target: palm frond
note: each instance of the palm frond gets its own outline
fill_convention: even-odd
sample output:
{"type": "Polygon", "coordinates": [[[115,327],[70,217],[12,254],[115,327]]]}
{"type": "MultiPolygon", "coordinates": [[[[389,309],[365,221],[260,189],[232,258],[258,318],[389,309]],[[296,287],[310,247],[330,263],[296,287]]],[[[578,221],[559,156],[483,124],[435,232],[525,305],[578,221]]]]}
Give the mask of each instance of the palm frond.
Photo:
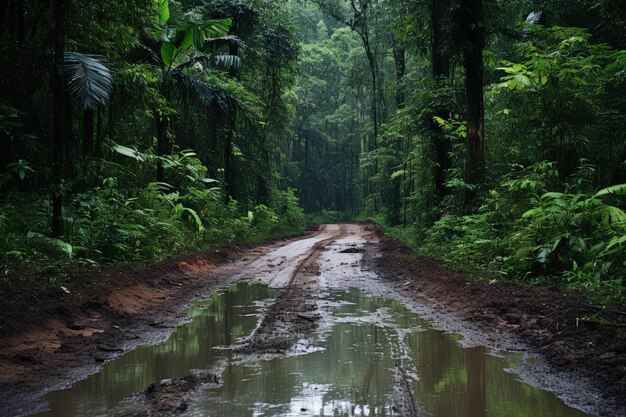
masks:
{"type": "Polygon", "coordinates": [[[216,37],[212,37],[205,40],[206,44],[217,47],[222,46],[236,45],[240,50],[245,50],[247,46],[239,37],[232,35],[228,35],[226,36],[216,37]]]}
{"type": "Polygon", "coordinates": [[[241,60],[238,56],[234,55],[216,55],[212,58],[214,58],[215,62],[218,66],[222,66],[229,69],[233,68],[237,68],[241,67],[241,60]]]}
{"type": "Polygon", "coordinates": [[[193,104],[204,106],[217,106],[221,108],[225,108],[229,99],[228,95],[217,87],[208,83],[205,81],[196,77],[191,76],[183,72],[176,71],[173,75],[179,85],[178,90],[182,100],[186,105],[193,104]]]}
{"type": "Polygon", "coordinates": [[[74,52],[66,52],[64,55],[64,68],[70,93],[79,100],[85,109],[95,109],[99,106],[105,104],[109,98],[112,88],[112,75],[110,70],[104,64],[104,57],[97,55],[93,55],[74,52]]]}

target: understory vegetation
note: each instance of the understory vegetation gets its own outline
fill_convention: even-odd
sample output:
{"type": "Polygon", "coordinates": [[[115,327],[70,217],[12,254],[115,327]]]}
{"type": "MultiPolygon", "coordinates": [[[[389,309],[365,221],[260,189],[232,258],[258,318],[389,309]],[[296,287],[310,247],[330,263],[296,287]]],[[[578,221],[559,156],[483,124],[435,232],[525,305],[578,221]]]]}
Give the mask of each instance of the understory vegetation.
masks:
{"type": "Polygon", "coordinates": [[[269,206],[260,203],[245,212],[233,198],[227,204],[219,187],[206,186],[215,182],[205,176],[206,169],[191,151],[183,151],[167,159],[171,163],[166,172],[172,173],[172,181],[166,184],[146,180],[153,170],[141,170],[139,162],[125,164],[122,155],[118,164],[104,164],[100,161],[92,161],[88,169],[97,172],[102,185],[74,194],[65,201],[63,235],[57,238],[47,235],[48,221],[51,209],[49,199],[36,193],[13,193],[8,195],[8,202],[3,205],[0,226],[4,239],[3,264],[39,267],[54,269],[74,263],[97,266],[108,263],[144,262],[158,260],[190,251],[234,243],[256,244],[268,239],[300,234],[306,226],[303,210],[299,208],[293,192],[274,190],[269,197],[269,206]]]}
{"type": "Polygon", "coordinates": [[[265,239],[302,233],[308,222],[320,223],[372,218],[420,252],[484,277],[583,292],[599,303],[626,304],[626,13],[621,0],[246,0],[140,0],[87,2],[75,0],[10,0],[0,11],[3,33],[0,43],[0,262],[4,268],[152,261],[199,248],[237,242],[258,243],[265,239]]]}

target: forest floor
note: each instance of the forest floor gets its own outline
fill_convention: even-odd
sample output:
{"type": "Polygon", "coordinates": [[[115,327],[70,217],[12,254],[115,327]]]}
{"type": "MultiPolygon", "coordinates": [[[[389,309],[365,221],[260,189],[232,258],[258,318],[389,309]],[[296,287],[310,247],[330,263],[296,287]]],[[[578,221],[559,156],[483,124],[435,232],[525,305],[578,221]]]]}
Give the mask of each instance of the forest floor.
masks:
{"type": "MultiPolygon", "coordinates": [[[[0,307],[0,416],[21,415],[45,409],[45,403],[37,401],[45,393],[63,388],[100,370],[103,364],[139,346],[158,343],[167,339],[175,327],[189,320],[187,313],[189,304],[237,281],[250,279],[282,291],[251,336],[233,348],[237,353],[264,358],[283,354],[295,346],[301,335],[318,327],[322,314],[312,300],[330,289],[345,289],[357,286],[366,291],[402,301],[436,328],[461,334],[463,346],[483,346],[495,351],[516,351],[534,356],[533,365],[515,371],[524,381],[555,393],[568,403],[598,416],[626,416],[626,312],[593,307],[581,296],[551,291],[538,291],[506,282],[474,282],[429,258],[415,257],[406,246],[385,236],[375,224],[326,225],[300,238],[284,240],[253,248],[226,247],[146,266],[115,266],[89,271],[77,271],[64,288],[48,284],[23,285],[24,280],[9,276],[2,280],[0,307]]],[[[219,375],[197,374],[147,387],[143,395],[144,411],[136,415],[170,415],[186,409],[190,398],[202,385],[219,383],[219,375]]],[[[416,411],[404,408],[400,397],[396,403],[401,415],[413,415],[416,411]]]]}

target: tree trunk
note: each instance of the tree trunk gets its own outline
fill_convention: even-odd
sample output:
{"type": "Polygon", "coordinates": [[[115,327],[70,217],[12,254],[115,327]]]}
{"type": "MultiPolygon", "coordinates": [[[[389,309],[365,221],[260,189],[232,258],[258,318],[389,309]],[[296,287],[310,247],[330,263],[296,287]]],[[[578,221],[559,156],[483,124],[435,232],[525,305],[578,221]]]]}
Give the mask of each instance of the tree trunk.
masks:
{"type": "MultiPolygon", "coordinates": [[[[462,23],[464,31],[466,46],[464,50],[465,85],[467,105],[467,130],[466,145],[467,151],[466,174],[465,183],[475,185],[483,181],[484,171],[484,126],[483,77],[483,59],[482,55],[483,47],[482,16],[482,0],[462,0],[462,6],[464,14],[462,23]]],[[[470,192],[467,200],[472,200],[476,192],[470,192]]]]}
{"type": "Polygon", "coordinates": [[[395,45],[393,49],[394,63],[395,61],[396,77],[397,83],[395,96],[396,104],[397,109],[402,109],[404,106],[405,98],[404,89],[401,85],[402,80],[404,76],[406,69],[405,49],[401,46],[395,45]]]}
{"type": "MultiPolygon", "coordinates": [[[[96,138],[93,153],[95,157],[100,157],[102,153],[103,131],[104,133],[103,125],[102,108],[98,108],[96,118],[97,123],[96,138]]],[[[112,119],[112,109],[111,111],[113,105],[112,100],[109,105],[109,111],[110,119],[112,119]]],[[[112,129],[111,120],[109,120],[109,124],[108,129],[111,139],[112,137],[112,129]]]]}
{"type": "Polygon", "coordinates": [[[257,199],[257,204],[269,205],[270,190],[270,186],[268,176],[270,173],[270,166],[269,168],[270,156],[269,151],[266,147],[262,152],[262,156],[263,164],[265,168],[259,176],[258,180],[257,199]]]}
{"type": "Polygon", "coordinates": [[[236,123],[236,107],[233,103],[229,104],[227,123],[227,131],[224,146],[224,182],[225,198],[227,203],[234,195],[234,178],[232,164],[232,154],[236,123]]]}
{"type": "MultiPolygon", "coordinates": [[[[167,128],[168,124],[167,119],[163,117],[157,112],[156,118],[157,130],[157,156],[162,157],[169,154],[168,149],[169,148],[167,136],[167,128]]],[[[164,168],[162,160],[159,158],[157,161],[157,169],[156,178],[157,182],[164,182],[164,168]]]]}
{"type": "MultiPolygon", "coordinates": [[[[393,52],[396,70],[397,85],[396,90],[396,106],[399,111],[404,107],[405,98],[404,91],[401,85],[406,69],[405,49],[395,44],[393,52]]],[[[389,212],[387,221],[392,227],[401,223],[401,186],[402,176],[397,176],[390,181],[392,181],[389,212]]],[[[394,153],[394,160],[398,167],[401,163],[402,140],[398,137],[395,141],[393,149],[394,153]]],[[[387,174],[391,176],[395,167],[393,165],[387,174]]]]}
{"type": "Polygon", "coordinates": [[[54,106],[53,115],[53,161],[52,174],[53,178],[52,185],[52,215],[51,224],[52,234],[55,238],[63,234],[63,225],[62,208],[63,202],[62,183],[64,151],[64,134],[63,129],[65,105],[65,92],[63,76],[63,68],[65,28],[65,0],[55,0],[54,52],[53,81],[54,106]]]}
{"type": "MultiPolygon", "coordinates": [[[[431,45],[432,59],[432,68],[433,76],[438,84],[449,78],[450,74],[450,42],[446,35],[449,25],[446,24],[446,16],[449,6],[450,0],[432,0],[431,11],[432,41],[431,45]]],[[[432,136],[435,154],[435,163],[433,175],[434,189],[436,200],[439,201],[447,194],[447,189],[445,185],[446,171],[450,168],[450,162],[449,153],[451,149],[450,139],[447,137],[438,124],[431,120],[430,123],[433,134],[432,136]]],[[[448,119],[449,109],[441,108],[435,109],[434,115],[444,119],[448,119]]]]}
{"type": "MultiPolygon", "coordinates": [[[[232,156],[233,142],[235,137],[237,116],[237,111],[236,102],[233,100],[229,100],[228,109],[227,132],[224,149],[224,182],[225,198],[227,203],[235,194],[234,184],[234,179],[232,163],[232,156]]],[[[239,47],[235,44],[229,44],[229,55],[238,56],[239,52],[239,47]]],[[[239,79],[239,71],[234,67],[229,70],[229,75],[235,79],[239,79]]],[[[237,27],[235,26],[231,28],[231,33],[236,34],[237,32],[237,27]]]]}
{"type": "Polygon", "coordinates": [[[450,5],[450,0],[432,0],[431,11],[432,41],[431,45],[433,74],[435,78],[442,77],[448,78],[450,73],[450,43],[445,31],[449,30],[449,25],[446,21],[446,14],[450,5]]]}
{"type": "Polygon", "coordinates": [[[371,50],[367,38],[363,38],[366,54],[370,68],[372,85],[371,87],[372,91],[371,104],[371,115],[373,127],[373,138],[367,150],[374,150],[376,147],[376,140],[378,136],[378,132],[379,124],[377,107],[378,105],[378,90],[377,67],[376,59],[371,50]]]}
{"type": "Polygon", "coordinates": [[[86,109],[84,112],[83,135],[83,156],[88,157],[92,156],[94,147],[94,109],[86,109]]]}

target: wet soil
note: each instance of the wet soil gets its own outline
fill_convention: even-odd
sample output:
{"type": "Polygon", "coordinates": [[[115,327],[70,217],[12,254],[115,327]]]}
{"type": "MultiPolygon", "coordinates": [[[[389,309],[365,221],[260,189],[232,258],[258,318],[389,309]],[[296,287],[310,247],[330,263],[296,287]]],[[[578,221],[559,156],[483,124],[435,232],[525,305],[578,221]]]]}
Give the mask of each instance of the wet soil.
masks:
{"type": "Polygon", "coordinates": [[[198,390],[213,387],[219,386],[220,382],[219,376],[209,372],[195,372],[187,376],[174,379],[166,379],[148,386],[144,392],[135,396],[132,400],[136,403],[135,407],[142,409],[137,412],[124,413],[124,417],[151,417],[155,416],[164,417],[179,415],[187,410],[191,401],[193,396],[197,395],[198,390]]]}
{"type": "MultiPolygon", "coordinates": [[[[0,416],[16,416],[34,412],[46,405],[35,400],[46,392],[62,389],[83,378],[98,371],[103,364],[138,346],[163,342],[175,327],[189,320],[187,313],[188,307],[193,300],[207,298],[216,290],[224,287],[236,279],[235,272],[252,259],[301,238],[276,241],[261,247],[230,246],[197,253],[145,266],[108,266],[104,268],[73,271],[63,287],[48,283],[27,271],[8,271],[0,283],[0,416]]],[[[318,235],[317,230],[305,233],[304,238],[318,235]]]]}
{"type": "MultiPolygon", "coordinates": [[[[249,337],[234,347],[234,353],[250,356],[285,355],[305,335],[324,324],[319,305],[326,291],[359,287],[373,295],[400,299],[411,309],[445,329],[461,333],[469,345],[483,345],[493,349],[519,350],[534,355],[532,370],[521,376],[530,382],[555,391],[568,402],[601,416],[626,416],[626,341],[621,312],[595,308],[578,295],[533,290],[502,282],[483,283],[471,281],[431,259],[416,257],[402,244],[384,236],[376,225],[363,225],[325,225],[305,238],[254,248],[227,248],[177,259],[145,267],[112,267],[101,270],[77,273],[67,291],[50,286],[37,286],[27,289],[5,284],[0,312],[0,415],[17,415],[37,411],[31,402],[45,392],[65,387],[99,370],[101,365],[138,346],[164,341],[176,326],[188,320],[187,307],[192,300],[206,298],[217,289],[239,280],[252,280],[281,290],[281,295],[267,308],[258,326],[249,337]],[[612,326],[602,325],[595,320],[600,315],[611,318],[612,326]]],[[[139,415],[161,416],[179,414],[185,411],[193,394],[207,384],[220,384],[220,379],[210,372],[166,380],[150,386],[134,400],[144,405],[139,415]]],[[[407,400],[408,385],[399,383],[396,407],[408,415],[418,413],[407,400]]],[[[407,381],[406,369],[396,368],[398,381],[407,381]]]]}
{"type": "Polygon", "coordinates": [[[291,287],[281,294],[267,311],[258,327],[248,339],[234,349],[236,353],[259,356],[266,358],[270,355],[284,354],[308,333],[316,329],[318,320],[322,317],[317,311],[317,307],[309,292],[296,287],[291,287]]]}
{"type": "MultiPolygon", "coordinates": [[[[442,318],[441,313],[447,315],[441,321],[443,327],[453,331],[460,331],[470,340],[472,328],[488,333],[487,338],[478,336],[474,343],[537,354],[538,361],[545,360],[548,369],[538,368],[557,375],[556,379],[562,378],[566,383],[559,386],[561,380],[545,387],[558,393],[568,402],[581,406],[596,404],[595,413],[604,416],[626,416],[626,311],[591,305],[582,295],[529,288],[509,282],[483,282],[471,280],[430,258],[417,256],[401,242],[384,236],[382,230],[376,226],[379,243],[369,245],[365,260],[382,278],[393,283],[397,290],[420,305],[433,307],[436,312],[421,312],[428,316],[442,318]],[[589,387],[589,397],[581,399],[577,382],[589,387]]],[[[536,375],[526,374],[531,382],[540,378],[551,379],[549,375],[536,375]]]]}

